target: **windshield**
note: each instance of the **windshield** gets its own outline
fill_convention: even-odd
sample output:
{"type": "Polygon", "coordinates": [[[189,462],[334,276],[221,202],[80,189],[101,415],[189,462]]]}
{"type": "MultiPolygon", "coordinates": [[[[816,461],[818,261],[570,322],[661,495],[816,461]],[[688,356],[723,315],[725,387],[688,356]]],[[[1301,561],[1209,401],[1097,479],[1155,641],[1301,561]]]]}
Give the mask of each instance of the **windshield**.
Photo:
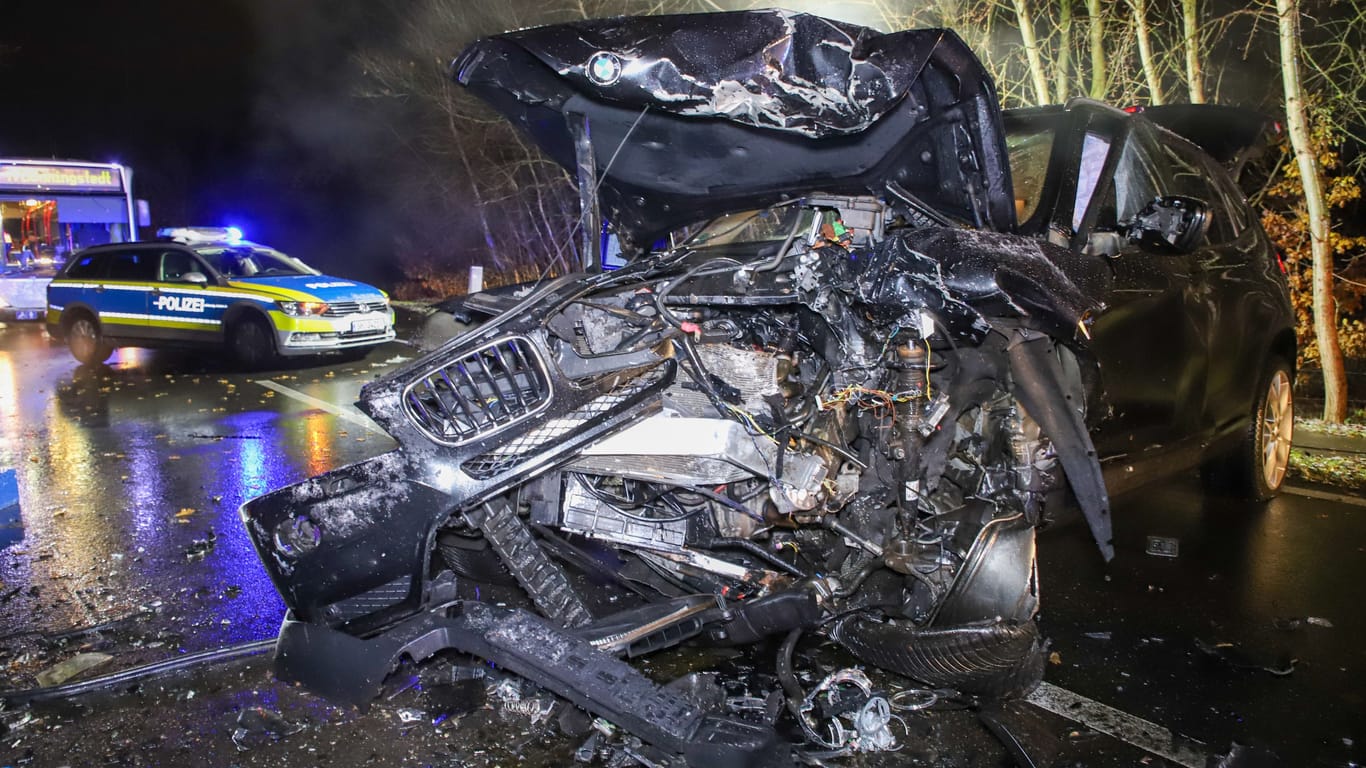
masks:
{"type": "Polygon", "coordinates": [[[225,276],[242,278],[276,276],[305,275],[321,274],[299,260],[269,248],[258,246],[211,246],[196,249],[198,253],[206,258],[215,269],[225,276]]]}
{"type": "Polygon", "coordinates": [[[704,248],[745,244],[761,244],[784,241],[796,226],[805,231],[810,227],[813,210],[793,205],[785,205],[765,209],[736,212],[723,215],[713,220],[686,240],[682,245],[692,248],[704,248]]]}

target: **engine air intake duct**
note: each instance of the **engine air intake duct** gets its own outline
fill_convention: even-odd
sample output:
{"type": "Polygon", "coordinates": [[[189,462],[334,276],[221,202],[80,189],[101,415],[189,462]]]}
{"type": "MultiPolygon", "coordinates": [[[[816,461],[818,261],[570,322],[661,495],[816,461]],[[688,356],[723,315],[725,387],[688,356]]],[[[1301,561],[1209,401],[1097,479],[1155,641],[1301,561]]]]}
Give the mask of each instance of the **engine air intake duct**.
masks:
{"type": "Polygon", "coordinates": [[[1013,698],[1026,695],[1038,685],[1043,675],[1044,646],[1039,637],[1037,625],[1032,622],[1020,624],[997,622],[945,628],[924,628],[871,621],[851,616],[836,623],[829,636],[865,663],[901,674],[936,688],[951,688],[967,694],[995,698],[1013,698]]]}

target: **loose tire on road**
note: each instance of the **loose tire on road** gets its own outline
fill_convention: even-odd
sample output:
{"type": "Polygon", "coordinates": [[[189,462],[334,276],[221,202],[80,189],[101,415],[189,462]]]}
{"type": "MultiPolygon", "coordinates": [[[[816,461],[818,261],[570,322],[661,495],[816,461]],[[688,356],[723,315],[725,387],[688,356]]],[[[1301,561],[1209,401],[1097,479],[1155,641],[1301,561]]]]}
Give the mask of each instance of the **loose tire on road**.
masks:
{"type": "Polygon", "coordinates": [[[233,357],[240,366],[247,370],[258,370],[271,364],[276,358],[274,334],[270,325],[263,318],[249,317],[240,320],[232,326],[228,340],[229,349],[233,357]]]}
{"type": "Polygon", "coordinates": [[[83,314],[74,319],[69,325],[66,332],[68,346],[77,361],[85,365],[98,365],[106,361],[112,353],[113,349],[103,338],[98,323],[90,316],[83,314]]]}
{"type": "Polygon", "coordinates": [[[1235,450],[1223,457],[1211,461],[1202,468],[1202,477],[1208,490],[1236,495],[1241,498],[1263,501],[1276,495],[1283,484],[1288,468],[1294,416],[1293,383],[1290,364],[1282,358],[1272,358],[1260,380],[1256,399],[1252,405],[1251,422],[1235,450]]]}

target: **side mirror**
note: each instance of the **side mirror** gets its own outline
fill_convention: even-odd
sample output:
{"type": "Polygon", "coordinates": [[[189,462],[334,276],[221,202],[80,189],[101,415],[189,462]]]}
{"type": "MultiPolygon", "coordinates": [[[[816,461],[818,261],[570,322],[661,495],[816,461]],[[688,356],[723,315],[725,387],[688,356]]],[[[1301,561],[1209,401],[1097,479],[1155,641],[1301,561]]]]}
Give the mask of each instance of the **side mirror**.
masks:
{"type": "Polygon", "coordinates": [[[1203,242],[1209,229],[1210,219],[1208,206],[1201,201],[1188,196],[1158,196],[1138,212],[1130,222],[1124,223],[1124,232],[1128,239],[1151,247],[1162,248],[1182,253],[1191,252],[1203,242]]]}
{"type": "Polygon", "coordinates": [[[206,286],[208,282],[207,276],[202,273],[194,271],[184,273],[179,277],[180,281],[193,284],[199,286],[206,286]]]}

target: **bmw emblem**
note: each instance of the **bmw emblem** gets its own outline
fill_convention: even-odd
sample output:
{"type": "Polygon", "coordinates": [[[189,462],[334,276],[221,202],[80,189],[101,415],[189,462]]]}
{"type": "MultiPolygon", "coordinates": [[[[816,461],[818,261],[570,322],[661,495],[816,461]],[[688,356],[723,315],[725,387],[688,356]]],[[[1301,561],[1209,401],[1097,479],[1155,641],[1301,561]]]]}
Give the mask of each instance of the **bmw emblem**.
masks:
{"type": "Polygon", "coordinates": [[[590,57],[585,67],[588,78],[598,85],[611,85],[618,81],[623,71],[623,65],[621,59],[614,53],[604,51],[596,53],[590,57]]]}

